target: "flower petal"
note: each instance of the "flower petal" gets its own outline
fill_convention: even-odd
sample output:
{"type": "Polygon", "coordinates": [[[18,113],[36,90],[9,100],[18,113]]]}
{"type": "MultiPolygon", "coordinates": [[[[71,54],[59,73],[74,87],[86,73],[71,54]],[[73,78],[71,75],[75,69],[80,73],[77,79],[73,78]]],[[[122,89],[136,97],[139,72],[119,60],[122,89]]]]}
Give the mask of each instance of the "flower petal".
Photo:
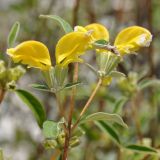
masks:
{"type": "Polygon", "coordinates": [[[84,27],[87,31],[93,31],[92,35],[96,41],[99,40],[103,39],[107,41],[109,41],[109,33],[107,29],[107,27],[106,29],[103,25],[96,23],[92,23],[94,24],[90,24],[84,27]]]}
{"type": "Polygon", "coordinates": [[[75,26],[74,28],[74,32],[87,32],[87,31],[84,27],[80,26],[75,26]]]}
{"type": "Polygon", "coordinates": [[[129,27],[121,31],[117,36],[114,44],[117,48],[121,55],[122,55],[133,52],[137,51],[142,47],[147,47],[149,46],[151,41],[152,41],[152,36],[150,32],[146,29],[142,27],[136,26],[133,26],[129,27]]]}
{"type": "Polygon", "coordinates": [[[66,60],[67,58],[67,62],[69,57],[72,59],[72,58],[77,57],[80,55],[84,54],[84,53],[87,49],[92,41],[92,35],[87,32],[72,32],[63,36],[58,42],[56,46],[56,63],[59,64],[66,60]]]}
{"type": "Polygon", "coordinates": [[[33,67],[38,68],[42,70],[48,70],[51,66],[51,62],[49,53],[48,49],[43,43],[36,41],[26,41],[13,48],[7,49],[7,54],[12,57],[12,58],[15,63],[20,62],[24,64],[26,64],[30,67],[33,67]]]}
{"type": "Polygon", "coordinates": [[[79,62],[79,63],[83,63],[83,59],[76,57],[72,56],[67,58],[60,64],[60,66],[65,67],[70,63],[79,62]]]}

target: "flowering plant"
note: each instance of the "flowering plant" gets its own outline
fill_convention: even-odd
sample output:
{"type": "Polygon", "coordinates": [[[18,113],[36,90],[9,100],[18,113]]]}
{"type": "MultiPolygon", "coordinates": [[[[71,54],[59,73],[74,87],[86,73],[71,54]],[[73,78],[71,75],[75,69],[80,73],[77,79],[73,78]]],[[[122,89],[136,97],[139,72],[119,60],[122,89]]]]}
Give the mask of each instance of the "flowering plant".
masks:
{"type": "Polygon", "coordinates": [[[41,15],[40,18],[47,18],[57,20],[62,26],[66,34],[60,38],[55,47],[55,58],[56,62],[55,66],[51,61],[49,50],[46,45],[41,42],[33,40],[27,40],[15,46],[15,42],[19,29],[19,23],[16,23],[13,27],[10,33],[8,48],[6,52],[11,59],[16,63],[24,64],[28,67],[33,67],[42,72],[45,84],[32,84],[32,87],[39,90],[52,93],[56,96],[57,102],[57,106],[59,109],[60,116],[58,120],[48,120],[43,106],[36,97],[26,90],[18,89],[15,85],[16,82],[26,71],[20,66],[6,68],[3,61],[0,61],[0,83],[1,95],[1,102],[3,98],[3,95],[8,89],[14,91],[32,111],[44,135],[44,146],[47,148],[57,150],[58,152],[55,157],[63,160],[67,160],[69,150],[76,146],[78,146],[80,142],[80,137],[84,135],[85,132],[82,126],[88,122],[92,121],[100,128],[107,131],[117,143],[121,147],[127,149],[143,151],[149,153],[157,153],[155,149],[138,145],[133,145],[123,146],[120,142],[119,138],[117,138],[117,134],[112,127],[112,123],[117,124],[127,129],[127,125],[119,114],[115,113],[97,112],[91,114],[87,114],[87,111],[90,106],[92,101],[95,97],[96,93],[104,87],[108,87],[111,83],[113,78],[118,79],[119,81],[118,86],[121,90],[125,91],[127,100],[132,99],[137,91],[143,88],[138,87],[138,82],[136,77],[135,80],[133,74],[129,75],[128,80],[124,74],[124,73],[117,71],[117,66],[121,63],[125,63],[124,57],[136,52],[143,47],[148,47],[152,40],[152,34],[146,29],[139,26],[133,26],[123,29],[117,36],[113,45],[110,43],[109,36],[109,32],[107,28],[101,24],[97,23],[90,24],[84,27],[80,26],[75,26],[74,29],[64,20],[57,16],[45,15],[41,15]],[[96,85],[82,109],[82,111],[74,116],[75,106],[76,86],[83,84],[78,81],[78,64],[86,65],[86,66],[94,72],[98,80],[96,85]],[[97,68],[88,63],[84,60],[82,55],[87,54],[91,54],[96,52],[97,68]],[[71,89],[70,102],[68,112],[65,105],[63,107],[63,102],[62,93],[67,89],[71,89]],[[74,69],[73,82],[68,82],[67,78],[70,74],[68,71],[68,66],[72,63],[74,63],[74,69]],[[88,52],[89,51],[95,51],[93,52],[88,52]]]}

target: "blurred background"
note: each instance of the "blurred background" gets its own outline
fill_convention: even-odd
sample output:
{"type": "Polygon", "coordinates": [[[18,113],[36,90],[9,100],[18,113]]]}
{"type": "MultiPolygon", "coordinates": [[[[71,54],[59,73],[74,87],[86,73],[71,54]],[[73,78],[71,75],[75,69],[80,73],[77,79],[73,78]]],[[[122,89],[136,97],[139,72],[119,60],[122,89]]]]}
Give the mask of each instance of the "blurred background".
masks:
{"type": "MultiPolygon", "coordinates": [[[[150,30],[153,35],[153,41],[150,47],[139,52],[138,56],[132,55],[126,57],[123,64],[119,65],[118,69],[126,74],[137,71],[138,75],[143,75],[141,78],[147,77],[158,78],[160,77],[160,58],[159,54],[160,50],[160,0],[0,0],[0,55],[5,54],[7,46],[7,37],[12,25],[15,21],[19,21],[21,25],[20,34],[19,34],[17,43],[27,40],[37,40],[46,44],[50,51],[53,64],[55,63],[54,49],[58,40],[64,33],[61,27],[56,22],[49,20],[39,18],[39,14],[52,14],[60,16],[67,21],[73,26],[80,25],[84,26],[90,23],[97,22],[103,24],[110,31],[110,42],[113,43],[116,36],[119,31],[127,26],[136,25],[142,26],[150,30]]],[[[52,154],[52,150],[44,150],[42,145],[43,137],[41,131],[35,121],[30,110],[21,102],[15,94],[11,93],[7,93],[3,102],[0,106],[0,146],[4,151],[5,158],[16,160],[48,160],[52,154]]],[[[83,138],[80,147],[75,148],[71,154],[71,159],[82,160],[118,160],[118,154],[116,145],[107,137],[104,138],[104,134],[98,134],[97,129],[91,126],[91,130],[95,131],[95,135],[88,135],[83,138]],[[93,156],[90,155],[94,152],[93,156]]],[[[160,146],[160,138],[157,138],[159,133],[160,108],[158,103],[154,101],[154,95],[160,93],[153,88],[144,91],[140,106],[139,111],[142,124],[142,134],[150,140],[155,147],[160,146]]],[[[49,119],[56,119],[58,113],[57,112],[56,103],[53,95],[33,90],[29,85],[32,83],[41,82],[42,80],[40,73],[35,69],[28,69],[27,74],[21,78],[18,84],[19,89],[21,87],[31,91],[38,97],[39,97],[45,106],[49,119]]],[[[120,91],[117,91],[116,82],[113,83],[109,89],[103,88],[101,95],[97,95],[96,99],[90,112],[96,111],[100,109],[106,110],[112,113],[113,109],[114,103],[121,95],[120,91]]],[[[127,107],[120,114],[124,117],[127,124],[132,126],[129,133],[124,131],[119,130],[125,141],[137,142],[135,137],[134,139],[134,125],[130,124],[130,114],[127,107]]],[[[87,86],[79,88],[79,92],[77,94],[77,104],[83,105],[89,95],[92,88],[87,85],[87,86]]],[[[80,66],[80,74],[79,79],[84,81],[88,84],[95,82],[96,78],[88,69],[86,77],[86,69],[84,66],[80,66]]],[[[95,56],[91,54],[85,57],[90,64],[94,64],[95,60],[95,56]]]]}

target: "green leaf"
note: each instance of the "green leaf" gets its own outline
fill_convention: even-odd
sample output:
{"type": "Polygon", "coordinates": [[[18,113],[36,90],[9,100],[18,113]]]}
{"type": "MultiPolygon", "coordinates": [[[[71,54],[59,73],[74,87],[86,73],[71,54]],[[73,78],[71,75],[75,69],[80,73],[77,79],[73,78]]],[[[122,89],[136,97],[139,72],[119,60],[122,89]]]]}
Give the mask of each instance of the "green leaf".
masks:
{"type": "Polygon", "coordinates": [[[117,78],[122,77],[126,77],[126,75],[124,73],[116,71],[112,71],[109,75],[109,76],[117,78]]]}
{"type": "Polygon", "coordinates": [[[43,123],[46,119],[46,116],[43,105],[40,102],[36,97],[27,91],[26,90],[18,89],[14,91],[16,92],[16,93],[26,105],[30,108],[34,115],[40,127],[42,127],[43,123]]]}
{"type": "Polygon", "coordinates": [[[114,128],[109,125],[106,123],[102,121],[98,121],[94,123],[100,128],[100,129],[106,133],[119,145],[121,144],[119,137],[117,133],[114,128]]]}
{"type": "Polygon", "coordinates": [[[64,30],[66,34],[70,32],[73,32],[73,30],[69,23],[65,21],[65,20],[60,17],[56,15],[40,15],[40,18],[45,18],[55,20],[60,23],[60,24],[64,30]]]}
{"type": "Polygon", "coordinates": [[[122,126],[126,128],[127,128],[127,126],[124,122],[122,118],[117,114],[111,114],[102,112],[98,112],[87,116],[80,121],[80,123],[85,123],[89,121],[100,121],[98,120],[110,122],[117,123],[122,126]]]}
{"type": "Polygon", "coordinates": [[[145,79],[141,81],[138,85],[139,89],[141,90],[146,88],[149,87],[158,86],[156,85],[160,86],[160,80],[154,79],[145,79]]]}
{"type": "Polygon", "coordinates": [[[46,138],[57,138],[57,137],[59,133],[59,127],[58,126],[59,124],[55,122],[51,121],[45,121],[43,124],[43,134],[45,137],[46,138]]]}
{"type": "Polygon", "coordinates": [[[122,109],[123,105],[124,106],[128,99],[127,97],[122,97],[116,101],[115,104],[114,108],[113,113],[119,113],[122,109]]]}
{"type": "Polygon", "coordinates": [[[68,89],[72,88],[76,86],[82,85],[84,83],[80,82],[77,82],[73,83],[69,83],[65,85],[63,89],[68,89]]]}
{"type": "Polygon", "coordinates": [[[47,85],[41,84],[31,84],[30,86],[35,89],[43,91],[48,91],[49,93],[50,90],[47,85]]]}
{"type": "Polygon", "coordinates": [[[145,146],[133,144],[127,146],[124,148],[126,148],[135,152],[141,152],[150,154],[157,153],[157,151],[153,148],[145,146]]]}
{"type": "Polygon", "coordinates": [[[8,47],[13,47],[14,44],[18,35],[20,28],[20,23],[19,22],[15,22],[11,29],[9,34],[8,37],[7,41],[8,45],[8,47]]]}
{"type": "Polygon", "coordinates": [[[108,44],[108,41],[104,40],[105,39],[101,39],[94,42],[94,43],[102,45],[104,45],[108,44]]]}

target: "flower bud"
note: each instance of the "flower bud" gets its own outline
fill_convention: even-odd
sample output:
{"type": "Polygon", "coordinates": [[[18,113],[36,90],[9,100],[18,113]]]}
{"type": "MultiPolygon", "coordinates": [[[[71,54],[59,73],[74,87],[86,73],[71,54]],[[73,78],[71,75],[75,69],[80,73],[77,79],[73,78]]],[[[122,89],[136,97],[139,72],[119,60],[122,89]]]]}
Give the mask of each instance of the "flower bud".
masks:
{"type": "Polygon", "coordinates": [[[6,69],[4,61],[0,60],[0,80],[4,79],[6,75],[6,69]]]}
{"type": "Polygon", "coordinates": [[[70,147],[75,147],[79,145],[80,144],[80,140],[76,137],[75,138],[73,137],[74,138],[70,140],[70,147]]]}
{"type": "Polygon", "coordinates": [[[45,148],[48,149],[55,149],[57,147],[57,143],[56,140],[50,139],[52,140],[45,140],[43,143],[45,148]]]}
{"type": "Polygon", "coordinates": [[[58,145],[59,143],[60,148],[64,146],[65,140],[65,135],[66,134],[62,133],[58,135],[57,139],[58,145]]]}
{"type": "Polygon", "coordinates": [[[10,68],[8,71],[8,77],[9,81],[17,81],[23,74],[24,76],[25,70],[22,66],[19,65],[13,68],[10,68]]]}
{"type": "Polygon", "coordinates": [[[6,88],[12,90],[14,90],[16,88],[16,84],[15,81],[11,81],[7,83],[6,84],[6,88]]]}

